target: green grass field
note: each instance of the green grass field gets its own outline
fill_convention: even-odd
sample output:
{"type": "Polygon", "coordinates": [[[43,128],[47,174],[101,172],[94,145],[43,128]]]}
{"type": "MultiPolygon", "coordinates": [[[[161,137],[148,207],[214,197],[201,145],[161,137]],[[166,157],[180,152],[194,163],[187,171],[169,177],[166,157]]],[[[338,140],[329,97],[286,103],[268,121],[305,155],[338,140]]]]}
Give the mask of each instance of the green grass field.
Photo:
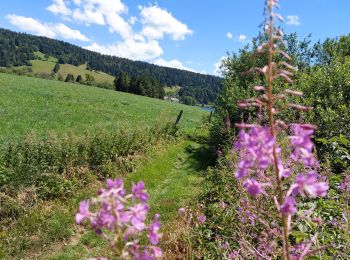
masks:
{"type": "MultiPolygon", "coordinates": [[[[171,138],[157,141],[143,151],[134,151],[132,162],[125,161],[125,165],[135,164],[126,175],[122,170],[121,164],[109,161],[96,167],[87,168],[89,164],[79,164],[81,169],[89,169],[77,179],[77,166],[59,173],[50,167],[49,178],[45,178],[45,171],[35,170],[38,166],[32,159],[37,158],[45,159],[47,154],[39,151],[34,155],[32,150],[15,151],[14,156],[22,162],[21,156],[27,151],[31,154],[25,162],[33,174],[24,171],[21,176],[26,176],[20,189],[12,189],[13,193],[0,197],[7,203],[0,213],[15,216],[9,223],[0,227],[0,258],[9,259],[48,259],[50,255],[56,259],[84,259],[90,255],[98,254],[107,247],[90,232],[84,231],[73,223],[80,199],[90,198],[101,184],[100,179],[103,173],[124,178],[128,187],[131,181],[144,180],[151,196],[152,215],[156,212],[161,213],[165,234],[177,217],[177,209],[193,200],[200,190],[201,172],[209,159],[198,160],[202,145],[194,141],[182,139],[188,135],[183,135],[177,139],[171,138]],[[57,187],[68,183],[67,194],[47,197],[43,201],[35,200],[46,188],[56,190],[57,187]],[[26,206],[25,215],[17,206],[17,198],[24,197],[33,204],[26,206]],[[62,185],[53,182],[59,177],[62,185]],[[50,253],[44,250],[50,248],[50,253]]],[[[174,123],[180,111],[184,111],[179,127],[196,135],[203,130],[189,131],[201,125],[202,118],[209,113],[198,108],[140,96],[76,84],[0,73],[0,86],[2,94],[0,98],[0,137],[3,142],[13,138],[18,139],[20,144],[24,139],[23,135],[33,132],[40,137],[48,135],[50,131],[62,134],[72,131],[85,137],[84,133],[95,133],[102,129],[110,132],[128,129],[132,132],[145,126],[152,126],[160,120],[165,122],[170,117],[174,123]]],[[[6,171],[2,179],[5,192],[11,189],[14,182],[6,182],[12,175],[19,176],[16,171],[6,171]]],[[[41,143],[25,143],[20,147],[35,147],[41,143]]],[[[50,143],[50,149],[55,150],[54,143],[50,143]]],[[[150,134],[145,133],[144,139],[150,138],[150,134]]],[[[96,143],[97,149],[104,143],[96,143]]],[[[138,142],[135,138],[129,142],[138,142]]],[[[57,150],[59,155],[64,151],[57,150]]]]}
{"type": "MultiPolygon", "coordinates": [[[[95,81],[102,84],[102,83],[113,84],[114,78],[114,77],[108,74],[102,72],[96,71],[90,71],[86,69],[86,64],[80,65],[81,66],[76,66],[69,64],[60,64],[60,68],[56,76],[56,80],[59,74],[60,75],[65,79],[69,73],[74,75],[74,79],[75,78],[79,75],[81,75],[85,81],[86,77],[86,73],[94,77],[95,81]]],[[[41,73],[50,74],[52,71],[56,63],[57,62],[50,59],[48,60],[32,60],[31,59],[32,69],[34,73],[41,73]]]]}
{"type": "Polygon", "coordinates": [[[180,124],[185,128],[190,128],[196,126],[207,112],[198,108],[135,95],[76,84],[70,84],[51,80],[4,74],[0,73],[0,89],[2,94],[0,98],[0,136],[2,140],[15,137],[16,138],[32,132],[42,135],[52,131],[63,133],[70,131],[81,133],[103,129],[110,130],[121,128],[128,128],[132,129],[138,126],[152,125],[157,118],[168,115],[175,119],[181,110],[185,110],[180,124]]]}

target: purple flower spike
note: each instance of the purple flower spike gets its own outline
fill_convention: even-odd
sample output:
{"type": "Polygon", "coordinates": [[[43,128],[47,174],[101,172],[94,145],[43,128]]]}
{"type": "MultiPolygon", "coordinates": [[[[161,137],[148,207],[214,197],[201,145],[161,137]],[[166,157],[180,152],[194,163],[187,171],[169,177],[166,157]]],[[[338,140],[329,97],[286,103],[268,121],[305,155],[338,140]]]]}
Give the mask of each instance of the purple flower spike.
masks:
{"type": "Polygon", "coordinates": [[[109,190],[109,191],[113,189],[114,190],[121,196],[125,196],[126,192],[126,190],[124,188],[124,184],[122,179],[118,179],[114,180],[110,179],[107,179],[106,184],[106,189],[109,190]]]}
{"type": "MultiPolygon", "coordinates": [[[[240,131],[238,139],[234,146],[237,149],[241,150],[240,158],[237,168],[235,172],[235,177],[239,179],[248,176],[250,172],[265,170],[273,164],[274,157],[273,156],[273,148],[276,144],[275,139],[271,134],[270,129],[267,127],[253,126],[248,132],[240,131]]],[[[281,153],[280,152],[280,148],[276,147],[277,154],[281,153]]]]}
{"type": "Polygon", "coordinates": [[[282,214],[290,215],[294,215],[297,211],[296,207],[295,206],[296,201],[295,200],[293,197],[287,197],[284,202],[281,206],[281,210],[280,208],[282,214]]]}
{"type": "Polygon", "coordinates": [[[262,193],[264,192],[263,185],[258,182],[254,179],[247,179],[244,183],[243,185],[247,190],[249,194],[253,196],[257,196],[262,193]]]}
{"type": "Polygon", "coordinates": [[[158,222],[159,216],[159,214],[156,214],[154,219],[150,226],[149,233],[149,239],[151,244],[153,245],[157,245],[159,243],[161,236],[158,232],[161,226],[159,220],[158,222]]]}
{"type": "Polygon", "coordinates": [[[313,167],[318,165],[318,163],[313,154],[313,149],[314,145],[311,139],[314,132],[315,127],[311,125],[305,124],[293,124],[293,128],[294,136],[290,136],[290,142],[293,148],[293,151],[291,155],[291,159],[294,161],[300,161],[307,167],[313,167]]]}
{"type": "Polygon", "coordinates": [[[325,197],[326,193],[329,188],[329,186],[327,182],[317,182],[317,175],[314,171],[310,171],[307,176],[303,175],[297,175],[295,184],[292,185],[291,189],[293,194],[295,194],[300,193],[303,197],[307,194],[312,198],[321,197],[325,197]]]}
{"type": "Polygon", "coordinates": [[[133,227],[140,231],[144,229],[145,229],[145,224],[144,222],[146,218],[149,209],[148,205],[144,204],[136,204],[136,205],[130,208],[130,220],[133,227]]]}
{"type": "Polygon", "coordinates": [[[158,247],[151,247],[151,254],[154,258],[158,258],[162,257],[162,250],[158,247]]]}
{"type": "Polygon", "coordinates": [[[121,179],[111,180],[113,179],[107,179],[106,183],[106,187],[108,190],[113,189],[117,189],[123,186],[123,180],[121,179]]]}
{"type": "Polygon", "coordinates": [[[81,201],[79,207],[79,211],[76,215],[76,217],[75,219],[77,224],[80,224],[84,219],[89,218],[91,214],[89,210],[89,201],[81,201]]]}
{"type": "Polygon", "coordinates": [[[139,181],[136,186],[133,182],[132,184],[132,188],[133,200],[140,199],[141,202],[147,202],[149,200],[149,196],[147,192],[145,190],[145,186],[144,182],[140,181],[139,181]]]}
{"type": "Polygon", "coordinates": [[[98,235],[107,240],[113,249],[117,243],[124,246],[124,248],[120,257],[127,259],[154,259],[162,256],[161,248],[155,247],[159,242],[161,237],[160,231],[159,213],[155,216],[154,221],[147,226],[146,221],[149,208],[147,203],[149,196],[146,191],[144,183],[141,181],[136,184],[132,183],[132,193],[126,195],[124,184],[122,179],[108,179],[106,182],[106,188],[100,188],[96,197],[89,201],[81,201],[79,211],[76,215],[76,221],[79,225],[85,219],[89,220],[92,229],[98,235]],[[147,232],[149,239],[149,245],[139,245],[138,242],[147,232]],[[97,210],[94,212],[90,212],[90,204],[92,208],[97,210]]]}

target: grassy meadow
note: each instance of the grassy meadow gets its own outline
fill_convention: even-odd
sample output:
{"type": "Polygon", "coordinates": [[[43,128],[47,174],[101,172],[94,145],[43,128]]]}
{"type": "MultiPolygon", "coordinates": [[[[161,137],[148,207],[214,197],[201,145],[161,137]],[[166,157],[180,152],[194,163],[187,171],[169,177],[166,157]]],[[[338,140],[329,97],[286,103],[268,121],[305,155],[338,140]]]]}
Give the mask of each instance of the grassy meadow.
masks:
{"type": "Polygon", "coordinates": [[[197,108],[150,98],[119,92],[80,85],[35,78],[4,74],[0,74],[0,89],[2,94],[0,98],[1,109],[0,124],[0,137],[3,141],[9,138],[16,138],[32,132],[42,135],[54,131],[59,134],[69,131],[80,133],[104,129],[104,130],[131,129],[140,126],[152,125],[158,117],[169,116],[175,121],[180,111],[185,110],[180,124],[185,128],[190,128],[196,126],[207,112],[197,108]]]}
{"type": "MultiPolygon", "coordinates": [[[[194,197],[198,190],[190,188],[200,183],[200,165],[196,165],[196,159],[185,159],[192,155],[187,149],[192,144],[174,135],[176,130],[174,126],[179,112],[183,110],[183,116],[177,127],[184,132],[191,133],[202,124],[204,118],[209,113],[201,109],[156,99],[71,83],[0,73],[0,88],[2,94],[0,98],[0,204],[0,258],[12,259],[25,258],[33,259],[45,248],[53,247],[56,254],[64,259],[65,245],[79,238],[79,244],[92,243],[96,238],[90,234],[87,243],[84,236],[80,239],[81,229],[74,224],[74,215],[82,198],[89,198],[103,182],[107,178],[124,177],[128,183],[141,177],[148,186],[153,197],[151,204],[164,216],[163,220],[169,225],[177,213],[177,208],[194,197]]],[[[88,250],[79,255],[78,259],[87,256],[92,251],[88,250]]],[[[75,248],[67,247],[68,252],[75,253],[75,248]]],[[[44,253],[43,259],[47,259],[48,255],[44,253]]]]}
{"type": "MultiPolygon", "coordinates": [[[[114,78],[114,77],[108,74],[102,72],[96,71],[91,71],[87,70],[86,64],[83,64],[79,66],[75,66],[70,64],[60,64],[60,68],[57,74],[62,76],[64,80],[66,78],[68,74],[72,74],[76,79],[78,75],[81,75],[85,81],[86,77],[86,73],[94,77],[95,81],[98,83],[104,83],[113,84],[114,78]]],[[[57,62],[49,60],[31,60],[32,67],[31,67],[34,73],[43,73],[50,74],[52,71],[54,67],[57,62]]]]}

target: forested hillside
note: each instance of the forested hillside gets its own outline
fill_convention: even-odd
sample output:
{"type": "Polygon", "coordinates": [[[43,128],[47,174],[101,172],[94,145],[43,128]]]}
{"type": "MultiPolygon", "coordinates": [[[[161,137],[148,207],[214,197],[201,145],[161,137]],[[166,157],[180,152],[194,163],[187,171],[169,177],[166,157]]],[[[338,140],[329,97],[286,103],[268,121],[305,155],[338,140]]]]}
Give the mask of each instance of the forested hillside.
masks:
{"type": "Polygon", "coordinates": [[[128,59],[105,55],[90,51],[68,43],[44,37],[35,36],[22,33],[18,33],[3,29],[0,29],[0,66],[5,67],[26,65],[30,65],[30,60],[36,59],[35,52],[40,52],[53,57],[57,58],[60,64],[71,64],[77,66],[86,63],[89,70],[101,71],[117,77],[120,73],[127,73],[130,77],[141,76],[150,78],[168,86],[181,86],[185,91],[186,95],[190,95],[195,98],[199,103],[208,103],[213,102],[220,87],[221,78],[177,69],[159,66],[145,62],[128,60],[128,59]]]}

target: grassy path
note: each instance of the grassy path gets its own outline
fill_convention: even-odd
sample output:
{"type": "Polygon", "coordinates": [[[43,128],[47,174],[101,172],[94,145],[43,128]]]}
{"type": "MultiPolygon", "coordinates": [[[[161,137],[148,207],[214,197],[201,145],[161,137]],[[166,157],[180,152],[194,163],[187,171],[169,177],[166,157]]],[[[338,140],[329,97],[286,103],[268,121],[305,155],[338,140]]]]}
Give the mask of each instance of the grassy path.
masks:
{"type": "MultiPolygon", "coordinates": [[[[132,181],[143,180],[151,197],[150,203],[151,207],[150,217],[156,213],[160,213],[163,226],[163,233],[171,229],[171,224],[177,216],[177,209],[188,204],[193,200],[200,190],[202,178],[201,173],[207,166],[209,161],[207,155],[204,145],[199,142],[199,140],[187,140],[180,141],[180,142],[169,147],[164,151],[158,151],[153,158],[135,173],[129,175],[125,180],[127,188],[132,181]]],[[[38,259],[83,259],[93,256],[103,256],[103,251],[106,247],[103,241],[90,231],[80,230],[67,245],[61,245],[49,253],[42,254],[38,259]]]]}

